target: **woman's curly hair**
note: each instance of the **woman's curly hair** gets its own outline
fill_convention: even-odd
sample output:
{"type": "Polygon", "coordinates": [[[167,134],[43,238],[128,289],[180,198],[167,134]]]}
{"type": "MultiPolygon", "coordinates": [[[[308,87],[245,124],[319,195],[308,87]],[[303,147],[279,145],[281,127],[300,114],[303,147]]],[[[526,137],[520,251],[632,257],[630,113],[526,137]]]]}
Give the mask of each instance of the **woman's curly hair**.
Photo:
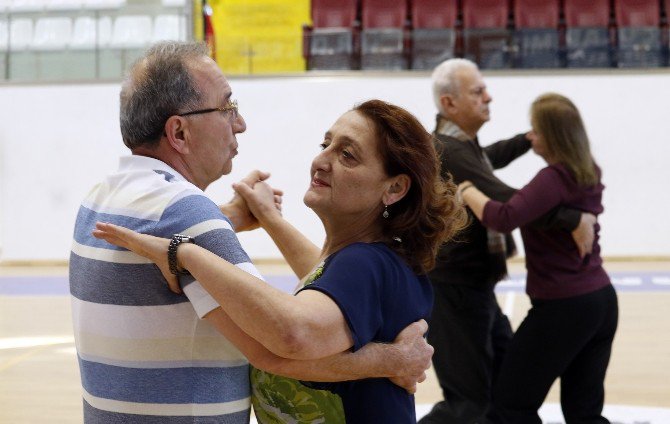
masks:
{"type": "Polygon", "coordinates": [[[407,194],[399,201],[388,207],[389,217],[385,219],[380,215],[387,245],[404,259],[417,274],[425,274],[435,267],[435,259],[440,245],[454,237],[467,223],[467,215],[464,208],[456,200],[455,196],[457,188],[451,179],[444,181],[440,175],[440,162],[435,149],[433,138],[413,115],[402,108],[379,100],[369,100],[353,108],[373,123],[378,142],[378,147],[386,173],[390,176],[405,174],[411,179],[411,185],[407,194]]]}

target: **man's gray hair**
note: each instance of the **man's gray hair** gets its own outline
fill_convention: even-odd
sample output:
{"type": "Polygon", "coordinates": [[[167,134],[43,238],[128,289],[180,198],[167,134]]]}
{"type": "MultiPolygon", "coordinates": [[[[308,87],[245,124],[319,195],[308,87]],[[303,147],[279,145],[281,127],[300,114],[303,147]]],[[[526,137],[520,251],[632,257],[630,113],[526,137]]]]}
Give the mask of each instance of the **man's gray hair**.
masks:
{"type": "Polygon", "coordinates": [[[459,58],[452,58],[444,61],[435,68],[432,73],[432,85],[434,102],[439,113],[445,115],[441,102],[441,97],[446,94],[450,94],[454,95],[458,93],[459,89],[458,84],[458,79],[454,76],[462,69],[466,69],[478,71],[478,66],[473,62],[467,59],[459,58]]]}
{"type": "Polygon", "coordinates": [[[164,125],[169,117],[199,104],[202,95],[190,73],[189,62],[207,55],[208,50],[205,44],[200,42],[185,42],[167,41],[155,44],[139,59],[133,64],[122,85],[120,96],[120,124],[122,137],[125,145],[131,149],[143,146],[151,148],[157,146],[164,131],[164,125]]]}

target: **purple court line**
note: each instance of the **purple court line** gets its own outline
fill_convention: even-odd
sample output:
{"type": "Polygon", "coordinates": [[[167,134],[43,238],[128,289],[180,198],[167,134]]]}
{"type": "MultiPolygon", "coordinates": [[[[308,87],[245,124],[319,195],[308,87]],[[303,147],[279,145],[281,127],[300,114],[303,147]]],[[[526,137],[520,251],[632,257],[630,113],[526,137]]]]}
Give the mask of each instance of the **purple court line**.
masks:
{"type": "MultiPolygon", "coordinates": [[[[609,272],[608,274],[618,292],[643,292],[670,291],[670,271],[627,271],[625,272],[609,272]]],[[[525,291],[525,273],[512,274],[509,278],[498,283],[496,287],[496,292],[525,291]]]]}
{"type": "MultiPolygon", "coordinates": [[[[67,276],[0,276],[0,296],[50,296],[69,295],[69,282],[67,276]]],[[[281,290],[288,292],[292,292],[298,281],[296,277],[288,275],[273,275],[265,277],[268,283],[281,290]]]]}
{"type": "MultiPolygon", "coordinates": [[[[67,276],[0,276],[0,295],[9,296],[46,296],[69,295],[69,285],[67,276]]],[[[617,272],[609,274],[618,292],[647,292],[670,291],[670,271],[646,271],[642,272],[617,272]]],[[[496,292],[525,292],[525,274],[512,274],[509,279],[497,284],[496,292]]],[[[268,283],[285,292],[292,292],[297,283],[297,279],[290,275],[270,275],[265,277],[268,283]]]]}

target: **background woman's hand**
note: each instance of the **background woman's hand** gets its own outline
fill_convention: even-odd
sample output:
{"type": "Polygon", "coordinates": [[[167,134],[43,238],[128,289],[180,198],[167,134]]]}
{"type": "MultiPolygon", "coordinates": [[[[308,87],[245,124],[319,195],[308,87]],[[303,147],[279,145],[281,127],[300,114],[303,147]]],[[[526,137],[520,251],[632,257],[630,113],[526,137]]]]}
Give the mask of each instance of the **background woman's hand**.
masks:
{"type": "Polygon", "coordinates": [[[177,277],[170,272],[167,257],[167,251],[169,246],[170,240],[165,238],[161,238],[136,232],[127,228],[108,223],[98,222],[95,229],[92,233],[94,237],[104,240],[115,245],[129,250],[152,261],[158,266],[168,283],[171,290],[176,293],[181,293],[181,289],[177,277]]]}

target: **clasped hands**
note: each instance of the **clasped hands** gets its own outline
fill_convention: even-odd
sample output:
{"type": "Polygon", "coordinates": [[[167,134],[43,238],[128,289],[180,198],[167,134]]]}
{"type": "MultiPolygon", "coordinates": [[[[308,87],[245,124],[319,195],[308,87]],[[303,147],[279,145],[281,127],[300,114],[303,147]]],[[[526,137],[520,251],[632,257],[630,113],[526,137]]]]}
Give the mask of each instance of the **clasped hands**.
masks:
{"type": "Polygon", "coordinates": [[[236,232],[255,230],[261,226],[260,218],[275,215],[281,216],[283,195],[283,191],[272,187],[265,181],[270,177],[270,173],[257,170],[254,170],[236,184],[235,182],[232,186],[235,191],[233,198],[227,203],[219,206],[220,210],[230,219],[236,232]]]}

